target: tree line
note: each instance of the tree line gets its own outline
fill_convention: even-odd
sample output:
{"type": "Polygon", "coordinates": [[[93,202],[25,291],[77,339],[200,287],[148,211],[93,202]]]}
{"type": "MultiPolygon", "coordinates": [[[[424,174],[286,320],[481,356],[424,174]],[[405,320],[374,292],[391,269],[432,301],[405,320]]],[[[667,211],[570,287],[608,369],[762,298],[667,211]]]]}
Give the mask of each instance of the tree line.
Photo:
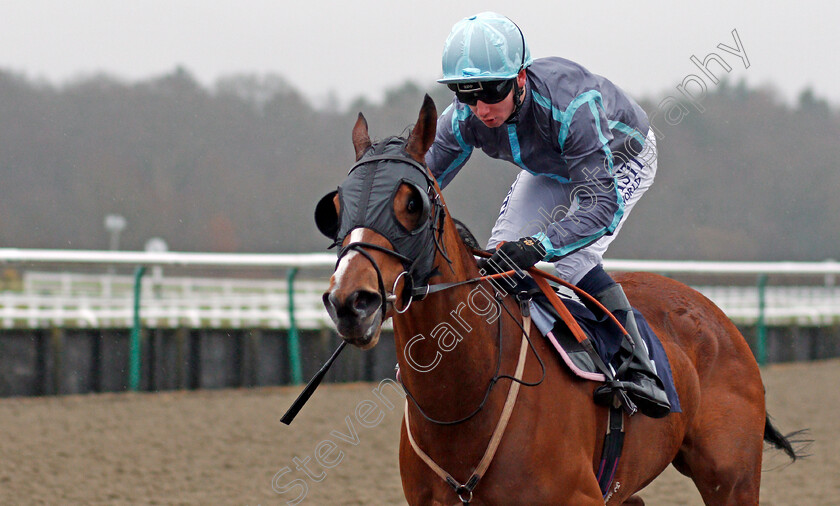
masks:
{"type": "MultiPolygon", "coordinates": [[[[0,70],[0,247],[106,249],[109,241],[103,223],[106,214],[121,214],[128,222],[121,238],[121,249],[139,250],[150,237],[162,237],[173,251],[268,252],[322,252],[329,242],[318,234],[311,216],[318,198],[341,182],[353,160],[350,132],[359,110],[367,116],[373,136],[382,137],[404,131],[416,117],[424,93],[430,92],[441,112],[451,100],[451,93],[440,85],[427,90],[412,81],[390,90],[380,104],[359,98],[348,107],[315,108],[280,76],[239,75],[221,79],[209,88],[201,85],[186,69],[179,68],[163,76],[139,82],[124,82],[102,74],[58,86],[0,70]]],[[[677,125],[659,121],[659,167],[656,182],[636,208],[608,256],[615,258],[736,260],[819,260],[838,257],[836,236],[840,226],[840,201],[834,194],[840,183],[832,153],[840,134],[840,113],[807,89],[792,106],[779,99],[772,89],[724,83],[703,99],[703,113],[686,116],[677,125]]],[[[480,239],[486,239],[517,168],[477,153],[444,193],[450,212],[469,225],[480,239]]],[[[639,101],[648,112],[657,108],[655,97],[639,101]]]]}

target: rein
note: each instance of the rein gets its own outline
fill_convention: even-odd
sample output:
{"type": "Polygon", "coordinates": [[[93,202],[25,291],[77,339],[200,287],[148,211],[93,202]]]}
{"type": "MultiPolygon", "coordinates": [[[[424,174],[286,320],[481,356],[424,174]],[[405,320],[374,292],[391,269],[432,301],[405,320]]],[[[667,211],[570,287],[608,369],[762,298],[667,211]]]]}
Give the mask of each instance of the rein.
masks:
{"type": "MultiPolygon", "coordinates": [[[[381,298],[380,309],[382,313],[382,321],[386,320],[387,302],[391,302],[396,312],[401,313],[407,311],[413,300],[423,300],[427,295],[463,285],[500,278],[506,276],[517,274],[514,270],[460,281],[414,287],[410,287],[408,301],[401,310],[396,307],[396,287],[400,278],[409,271],[404,271],[397,278],[391,292],[386,291],[381,270],[375,260],[364,248],[370,248],[395,257],[404,263],[414,264],[407,257],[385,247],[365,242],[355,242],[347,245],[339,252],[338,261],[349,251],[356,251],[361,254],[370,262],[376,273],[381,298]],[[418,299],[415,294],[423,294],[418,299]]],[[[404,384],[403,388],[407,396],[426,420],[437,425],[450,426],[466,422],[478,414],[484,407],[495,384],[501,379],[507,379],[525,386],[536,386],[542,383],[546,373],[544,364],[530,339],[529,335],[506,306],[497,292],[496,301],[522,330],[529,346],[540,364],[542,373],[539,382],[529,383],[508,375],[500,375],[502,355],[502,319],[498,318],[498,353],[495,373],[491,379],[480,403],[474,410],[464,417],[454,420],[444,421],[429,416],[404,384]]],[[[527,269],[543,292],[552,291],[545,279],[553,281],[572,290],[604,312],[622,332],[625,338],[632,342],[624,328],[611,312],[592,296],[578,287],[559,278],[543,272],[535,267],[527,269]]],[[[563,304],[552,299],[552,303],[579,343],[584,346],[608,378],[613,378],[611,372],[601,361],[591,342],[563,304]]],[[[528,302],[520,299],[520,306],[523,316],[529,313],[528,302]]],[[[483,250],[471,248],[472,255],[488,257],[489,253],[483,250]]],[[[623,372],[630,361],[626,361],[615,376],[623,372]]],[[[411,278],[407,276],[406,283],[411,278]]]]}
{"type": "MultiPolygon", "coordinates": [[[[610,311],[592,295],[573,284],[566,281],[560,278],[544,272],[533,266],[527,270],[535,280],[539,277],[556,283],[575,292],[581,298],[592,304],[607,315],[621,332],[625,336],[630,337],[624,327],[610,311]]],[[[470,248],[471,252],[474,256],[480,256],[486,258],[493,256],[488,252],[480,249],[470,248]]],[[[515,271],[507,271],[499,276],[509,275],[515,271]]]]}
{"type": "MultiPolygon", "coordinates": [[[[575,285],[532,266],[526,271],[535,279],[544,293],[549,285],[538,282],[538,278],[554,282],[569,289],[604,313],[615,325],[621,331],[623,336],[630,338],[625,328],[612,313],[603,304],[590,294],[575,285]]],[[[413,287],[410,294],[411,298],[423,296],[415,300],[420,300],[429,294],[434,293],[459,286],[503,277],[521,273],[511,270],[505,272],[456,282],[444,283],[423,286],[413,287]]],[[[488,258],[492,255],[485,250],[470,248],[471,255],[488,258]]],[[[570,326],[578,342],[585,337],[577,331],[580,327],[570,326]]],[[[556,308],[564,317],[567,310],[556,308]]],[[[384,248],[380,248],[385,251],[389,251],[384,248]]],[[[395,255],[400,256],[391,251],[395,255]]]]}

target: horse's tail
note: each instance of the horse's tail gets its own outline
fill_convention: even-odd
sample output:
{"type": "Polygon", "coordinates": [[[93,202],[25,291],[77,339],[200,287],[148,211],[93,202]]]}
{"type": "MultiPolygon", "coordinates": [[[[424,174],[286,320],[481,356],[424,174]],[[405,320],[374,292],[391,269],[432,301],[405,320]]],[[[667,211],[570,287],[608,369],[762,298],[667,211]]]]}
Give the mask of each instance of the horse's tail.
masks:
{"type": "Polygon", "coordinates": [[[771,444],[777,449],[781,450],[790,457],[792,461],[809,456],[809,454],[804,453],[813,441],[808,439],[793,439],[799,436],[807,435],[808,429],[799,430],[786,435],[782,435],[771,422],[769,414],[766,413],[764,433],[764,441],[771,444]]]}

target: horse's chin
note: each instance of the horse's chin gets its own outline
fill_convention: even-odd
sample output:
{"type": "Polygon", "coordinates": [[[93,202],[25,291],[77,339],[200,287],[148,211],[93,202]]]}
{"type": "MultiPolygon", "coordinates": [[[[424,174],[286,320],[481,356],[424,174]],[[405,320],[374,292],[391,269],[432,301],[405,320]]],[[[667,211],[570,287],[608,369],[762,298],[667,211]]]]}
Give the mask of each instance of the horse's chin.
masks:
{"type": "Polygon", "coordinates": [[[363,350],[367,350],[371,349],[377,345],[379,340],[380,334],[380,329],[377,329],[374,336],[368,339],[366,343],[361,342],[351,343],[357,346],[363,350]]]}
{"type": "Polygon", "coordinates": [[[381,312],[378,311],[369,318],[367,322],[355,322],[348,325],[341,321],[336,322],[338,332],[344,341],[363,350],[367,350],[375,347],[378,342],[381,332],[381,312]]]}

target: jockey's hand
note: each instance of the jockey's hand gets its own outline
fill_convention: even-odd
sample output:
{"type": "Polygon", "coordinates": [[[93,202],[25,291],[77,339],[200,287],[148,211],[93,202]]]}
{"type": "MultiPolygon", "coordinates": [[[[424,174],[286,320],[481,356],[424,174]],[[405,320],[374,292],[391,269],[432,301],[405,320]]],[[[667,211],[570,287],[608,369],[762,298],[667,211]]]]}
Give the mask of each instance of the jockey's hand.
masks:
{"type": "Polygon", "coordinates": [[[514,242],[506,242],[500,245],[491,257],[484,262],[480,267],[484,269],[487,275],[500,273],[512,270],[526,270],[545,258],[546,252],[541,243],[537,240],[531,237],[526,237],[514,242]]]}

